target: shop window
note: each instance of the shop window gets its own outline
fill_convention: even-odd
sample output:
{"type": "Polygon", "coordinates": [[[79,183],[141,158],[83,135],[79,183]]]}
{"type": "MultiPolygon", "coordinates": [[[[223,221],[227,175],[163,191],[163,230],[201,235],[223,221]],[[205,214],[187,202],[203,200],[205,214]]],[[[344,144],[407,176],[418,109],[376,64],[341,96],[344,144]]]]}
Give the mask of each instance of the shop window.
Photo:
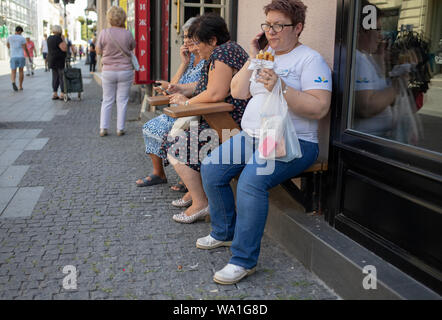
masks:
{"type": "Polygon", "coordinates": [[[442,153],[442,23],[440,18],[442,14],[442,1],[432,0],[370,0],[359,0],[357,29],[355,33],[352,78],[352,106],[349,127],[358,132],[436,152],[442,153]]]}

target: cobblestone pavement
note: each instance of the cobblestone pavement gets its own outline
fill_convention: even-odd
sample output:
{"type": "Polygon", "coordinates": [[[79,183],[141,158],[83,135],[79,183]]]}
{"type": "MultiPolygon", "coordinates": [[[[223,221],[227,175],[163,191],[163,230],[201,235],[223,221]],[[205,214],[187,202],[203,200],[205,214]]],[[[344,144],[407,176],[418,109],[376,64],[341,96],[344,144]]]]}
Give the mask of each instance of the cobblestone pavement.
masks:
{"type": "MultiPolygon", "coordinates": [[[[4,217],[0,211],[0,299],[254,299],[335,299],[339,298],[276,243],[264,236],[258,272],[236,285],[220,286],[212,281],[213,273],[223,267],[230,257],[230,249],[223,248],[211,251],[202,251],[195,248],[195,240],[210,233],[210,224],[203,222],[191,225],[179,225],[170,218],[179,211],[169,204],[181,195],[169,190],[169,185],[150,188],[136,188],[134,181],[150,172],[151,166],[144,153],[141,131],[142,122],[136,120],[140,107],[131,104],[128,111],[127,136],[117,137],[114,128],[110,130],[110,136],[103,138],[98,137],[101,88],[93,80],[83,67],[86,86],[83,101],[77,101],[75,95],[71,102],[51,101],[50,74],[38,69],[35,78],[25,78],[25,92],[13,93],[8,76],[0,76],[1,109],[12,101],[18,106],[45,105],[56,111],[51,119],[44,121],[0,121],[0,133],[5,130],[39,130],[37,139],[48,139],[41,150],[23,149],[12,165],[27,168],[16,188],[40,188],[40,195],[29,217],[4,217]],[[77,271],[77,290],[63,289],[63,267],[73,265],[77,271]]],[[[167,170],[170,184],[177,181],[177,177],[170,166],[167,170]]],[[[116,124],[114,107],[113,123],[116,124]]]]}

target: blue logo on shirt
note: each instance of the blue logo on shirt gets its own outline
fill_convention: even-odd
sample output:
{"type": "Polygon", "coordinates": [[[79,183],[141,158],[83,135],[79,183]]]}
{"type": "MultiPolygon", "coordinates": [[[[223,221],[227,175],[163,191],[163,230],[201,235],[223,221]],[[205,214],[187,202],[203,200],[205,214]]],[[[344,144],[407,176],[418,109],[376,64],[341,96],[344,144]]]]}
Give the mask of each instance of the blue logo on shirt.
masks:
{"type": "Polygon", "coordinates": [[[317,80],[315,80],[315,83],[328,83],[329,81],[324,78],[320,77],[319,76],[317,80]]]}

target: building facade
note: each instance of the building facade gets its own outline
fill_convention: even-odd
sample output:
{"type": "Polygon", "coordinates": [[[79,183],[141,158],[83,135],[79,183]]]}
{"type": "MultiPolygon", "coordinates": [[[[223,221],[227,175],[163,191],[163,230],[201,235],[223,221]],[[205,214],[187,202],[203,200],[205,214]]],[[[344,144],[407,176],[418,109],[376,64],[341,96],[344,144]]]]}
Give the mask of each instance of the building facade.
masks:
{"type": "MultiPolygon", "coordinates": [[[[434,0],[303,0],[308,7],[307,19],[301,42],[320,52],[333,71],[333,99],[330,115],[320,122],[320,158],[328,162],[327,174],[320,180],[321,218],[329,226],[370,251],[433,292],[442,293],[442,180],[442,1],[434,0]]],[[[234,40],[247,49],[250,41],[259,31],[264,19],[263,7],[269,0],[172,1],[166,0],[151,0],[151,9],[152,79],[169,78],[177,69],[181,40],[181,27],[188,18],[207,12],[215,11],[225,18],[234,40]]],[[[97,1],[99,31],[106,26],[105,13],[111,4],[126,5],[131,1],[104,1],[97,1]]],[[[282,244],[292,248],[297,245],[286,242],[282,244]]],[[[285,207],[286,213],[298,209],[285,207]]],[[[345,275],[335,274],[336,278],[345,279],[345,275]]],[[[332,261],[328,261],[332,270],[332,261]]]]}
{"type": "Polygon", "coordinates": [[[6,41],[7,35],[14,34],[16,26],[21,25],[24,30],[24,36],[28,36],[32,38],[36,37],[38,32],[37,17],[37,0],[0,0],[0,26],[2,29],[2,36],[0,40],[1,45],[0,50],[0,60],[8,59],[8,52],[6,48],[6,41]]]}

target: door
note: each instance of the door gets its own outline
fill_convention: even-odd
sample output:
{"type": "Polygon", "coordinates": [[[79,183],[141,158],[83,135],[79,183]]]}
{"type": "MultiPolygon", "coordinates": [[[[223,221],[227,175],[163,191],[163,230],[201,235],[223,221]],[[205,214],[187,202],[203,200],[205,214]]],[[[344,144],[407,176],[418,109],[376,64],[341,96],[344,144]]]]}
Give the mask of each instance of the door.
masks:
{"type": "Polygon", "coordinates": [[[201,15],[210,12],[216,12],[224,18],[231,32],[237,21],[232,21],[231,17],[233,16],[232,11],[235,7],[235,0],[174,0],[172,3],[171,18],[170,43],[171,67],[170,74],[174,76],[180,64],[179,49],[183,43],[183,34],[181,28],[189,18],[201,15]]]}
{"type": "Polygon", "coordinates": [[[436,291],[442,293],[442,91],[439,65],[437,64],[438,44],[429,40],[441,38],[440,19],[434,13],[439,12],[438,1],[392,0],[339,0],[335,63],[335,84],[330,163],[332,177],[329,204],[330,213],[327,218],[331,225],[416,279],[436,291]]]}

